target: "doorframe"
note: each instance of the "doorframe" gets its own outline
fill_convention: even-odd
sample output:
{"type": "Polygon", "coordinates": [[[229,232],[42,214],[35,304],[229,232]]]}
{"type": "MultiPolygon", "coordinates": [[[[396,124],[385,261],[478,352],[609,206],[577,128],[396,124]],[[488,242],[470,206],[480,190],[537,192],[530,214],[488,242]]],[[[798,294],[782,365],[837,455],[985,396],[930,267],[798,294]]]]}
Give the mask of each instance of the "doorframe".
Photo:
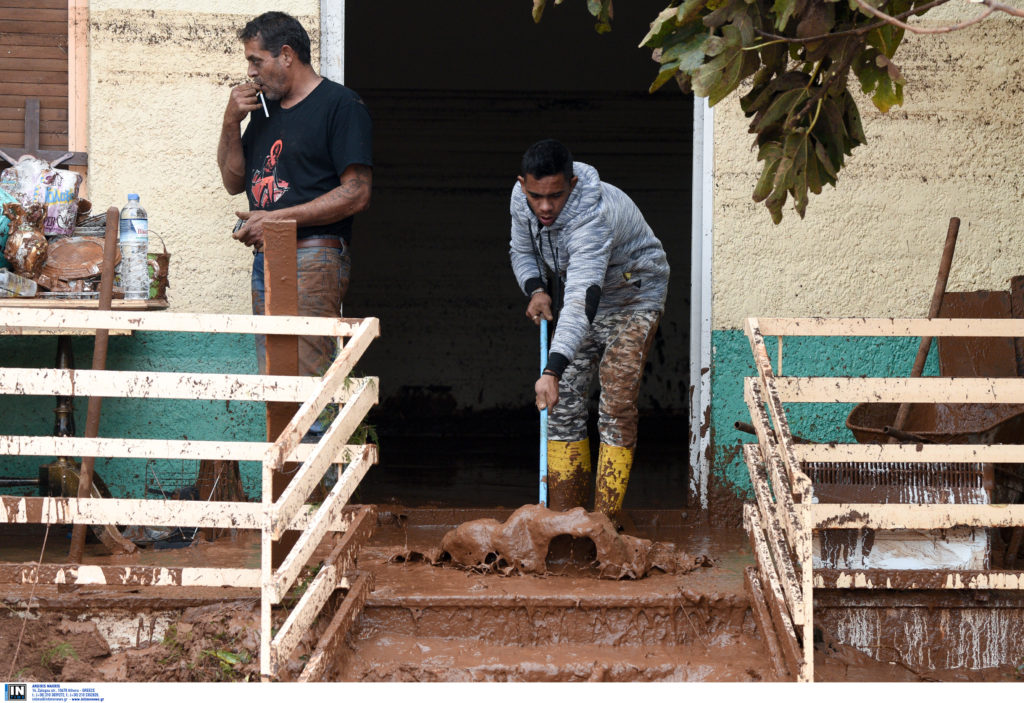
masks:
{"type": "Polygon", "coordinates": [[[344,84],[345,32],[345,0],[320,0],[320,75],[340,84],[344,84]]]}
{"type": "Polygon", "coordinates": [[[694,98],[693,118],[693,165],[691,185],[691,294],[690,317],[689,458],[690,472],[688,505],[708,510],[708,479],[710,471],[709,449],[711,436],[711,377],[712,229],[713,182],[714,178],[713,108],[709,107],[707,98],[694,98]]]}

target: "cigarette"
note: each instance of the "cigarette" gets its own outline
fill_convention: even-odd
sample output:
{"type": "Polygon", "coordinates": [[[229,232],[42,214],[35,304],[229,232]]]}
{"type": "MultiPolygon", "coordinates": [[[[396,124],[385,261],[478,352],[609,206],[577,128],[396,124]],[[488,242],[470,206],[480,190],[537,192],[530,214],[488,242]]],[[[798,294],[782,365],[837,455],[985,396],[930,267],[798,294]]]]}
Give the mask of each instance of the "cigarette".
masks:
{"type": "Polygon", "coordinates": [[[258,96],[262,105],[263,110],[265,117],[269,118],[269,113],[262,91],[258,91],[258,96]]]}

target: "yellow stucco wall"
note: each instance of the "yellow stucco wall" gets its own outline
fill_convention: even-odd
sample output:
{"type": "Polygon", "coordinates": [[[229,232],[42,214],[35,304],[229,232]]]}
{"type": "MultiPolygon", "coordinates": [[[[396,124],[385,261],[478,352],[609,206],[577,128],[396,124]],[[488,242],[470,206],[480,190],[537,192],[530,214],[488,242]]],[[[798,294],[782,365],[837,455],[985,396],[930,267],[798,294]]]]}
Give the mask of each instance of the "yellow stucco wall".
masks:
{"type": "MultiPolygon", "coordinates": [[[[244,196],[228,196],[221,184],[215,157],[222,116],[231,85],[245,79],[246,64],[235,31],[264,10],[282,10],[298,17],[312,37],[316,67],[320,0],[290,0],[210,3],[197,0],[97,0],[90,3],[89,190],[96,211],[123,206],[128,192],[138,192],[149,216],[151,231],[161,236],[171,254],[169,297],[174,311],[248,313],[251,253],[229,237],[237,210],[247,209],[244,196]]],[[[150,247],[160,247],[153,235],[150,247]]]]}
{"type": "MultiPolygon", "coordinates": [[[[745,316],[924,316],[927,312],[950,216],[963,220],[948,290],[1006,289],[1011,275],[1024,274],[1024,131],[1021,126],[1024,105],[1024,20],[997,15],[966,30],[940,35],[907,35],[895,57],[908,81],[902,107],[882,116],[866,98],[858,102],[869,143],[854,150],[836,186],[812,197],[803,221],[787,202],[782,225],[773,226],[766,208],[750,199],[760,169],[737,97],[731,97],[714,108],[715,157],[713,279],[713,328],[738,328],[745,316]]],[[[953,22],[949,15],[932,19],[932,24],[953,22]]]]}

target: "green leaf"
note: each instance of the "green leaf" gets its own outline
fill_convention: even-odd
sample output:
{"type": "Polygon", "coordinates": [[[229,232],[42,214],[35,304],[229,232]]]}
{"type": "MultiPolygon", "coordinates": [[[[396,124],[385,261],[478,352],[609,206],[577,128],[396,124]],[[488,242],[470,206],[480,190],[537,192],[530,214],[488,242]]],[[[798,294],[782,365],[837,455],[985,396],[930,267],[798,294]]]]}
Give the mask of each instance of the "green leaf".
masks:
{"type": "Polygon", "coordinates": [[[852,96],[847,92],[845,96],[845,101],[844,122],[852,141],[851,147],[860,144],[866,144],[867,140],[856,103],[852,96]]]}
{"type": "Polygon", "coordinates": [[[706,5],[707,0],[684,0],[676,10],[675,22],[679,25],[687,24],[697,19],[706,5]]]}
{"type": "Polygon", "coordinates": [[[661,46],[664,40],[676,27],[676,8],[669,7],[661,11],[651,24],[649,31],[640,42],[639,47],[647,46],[653,48],[661,46]]]}
{"type": "Polygon", "coordinates": [[[904,30],[889,24],[885,24],[872,30],[865,37],[867,45],[875,48],[887,57],[892,58],[901,42],[904,35],[904,30]]]}
{"type": "Polygon", "coordinates": [[[781,126],[806,93],[805,88],[796,88],[784,92],[778,95],[761,115],[757,116],[751,123],[751,131],[762,133],[772,127],[777,125],[781,126]]]}
{"type": "Polygon", "coordinates": [[[701,34],[676,44],[670,48],[663,51],[660,61],[664,64],[675,61],[679,63],[680,70],[691,72],[700,67],[703,63],[705,55],[705,46],[712,37],[707,34],[701,34]]]}
{"type": "Polygon", "coordinates": [[[776,173],[781,160],[777,158],[766,161],[761,174],[753,192],[753,202],[760,202],[769,196],[772,190],[776,173]]]}
{"type": "Polygon", "coordinates": [[[796,0],[775,0],[774,4],[772,7],[772,12],[776,17],[775,26],[776,30],[780,31],[784,30],[796,7],[796,0]]]}
{"type": "Polygon", "coordinates": [[[654,93],[675,76],[679,67],[679,61],[673,61],[666,64],[662,64],[660,71],[649,87],[649,93],[654,93]]]}

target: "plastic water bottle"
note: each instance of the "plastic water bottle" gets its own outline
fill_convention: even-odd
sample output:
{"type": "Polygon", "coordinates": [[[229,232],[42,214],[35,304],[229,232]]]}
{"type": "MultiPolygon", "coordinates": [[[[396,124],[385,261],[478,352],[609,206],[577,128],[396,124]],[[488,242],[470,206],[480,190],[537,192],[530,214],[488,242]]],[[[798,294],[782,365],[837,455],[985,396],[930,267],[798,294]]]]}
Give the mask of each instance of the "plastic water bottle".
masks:
{"type": "Polygon", "coordinates": [[[6,269],[0,269],[0,297],[35,297],[37,290],[37,285],[35,281],[18,275],[6,269]]]}
{"type": "Polygon", "coordinates": [[[119,221],[119,246],[121,255],[120,278],[125,300],[148,300],[150,284],[147,269],[148,239],[148,219],[146,211],[140,206],[138,194],[128,194],[128,202],[121,211],[119,221]]]}

